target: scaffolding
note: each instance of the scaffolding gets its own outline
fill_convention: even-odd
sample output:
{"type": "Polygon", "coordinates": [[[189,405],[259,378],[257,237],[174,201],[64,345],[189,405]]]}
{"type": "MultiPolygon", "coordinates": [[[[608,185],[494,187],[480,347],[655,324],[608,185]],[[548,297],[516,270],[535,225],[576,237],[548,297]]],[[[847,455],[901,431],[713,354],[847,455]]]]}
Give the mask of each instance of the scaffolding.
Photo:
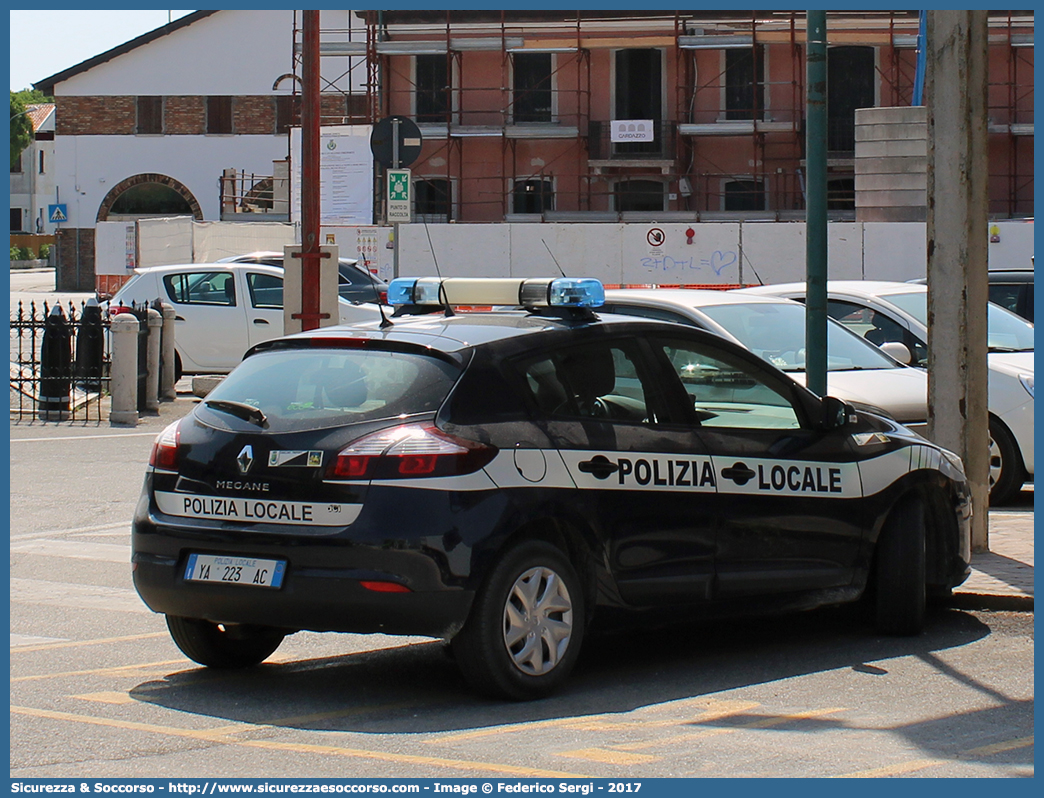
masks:
{"type": "MultiPolygon", "coordinates": [[[[359,11],[360,26],[323,30],[323,124],[372,124],[391,113],[409,116],[419,123],[426,143],[416,175],[417,218],[434,221],[804,218],[804,12],[689,12],[359,11]],[[611,123],[637,111],[654,115],[651,141],[619,142],[610,138],[611,123]],[[336,57],[344,66],[326,70],[336,57]]],[[[902,106],[913,102],[919,21],[915,11],[832,11],[827,22],[832,57],[837,56],[840,87],[830,147],[830,215],[837,219],[854,218],[854,124],[847,102],[902,106]]],[[[1032,216],[1033,12],[990,13],[991,213],[995,216],[1032,216]]],[[[295,14],[294,45],[301,40],[295,14]]]]}

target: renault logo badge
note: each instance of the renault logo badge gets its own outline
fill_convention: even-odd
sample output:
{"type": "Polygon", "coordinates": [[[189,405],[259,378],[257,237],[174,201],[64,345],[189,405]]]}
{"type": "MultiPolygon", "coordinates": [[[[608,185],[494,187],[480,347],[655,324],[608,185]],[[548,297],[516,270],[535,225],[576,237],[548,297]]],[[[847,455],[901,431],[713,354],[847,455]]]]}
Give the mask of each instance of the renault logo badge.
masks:
{"type": "Polygon", "coordinates": [[[242,474],[248,473],[253,463],[253,454],[251,445],[245,445],[238,455],[236,459],[239,469],[242,474]]]}

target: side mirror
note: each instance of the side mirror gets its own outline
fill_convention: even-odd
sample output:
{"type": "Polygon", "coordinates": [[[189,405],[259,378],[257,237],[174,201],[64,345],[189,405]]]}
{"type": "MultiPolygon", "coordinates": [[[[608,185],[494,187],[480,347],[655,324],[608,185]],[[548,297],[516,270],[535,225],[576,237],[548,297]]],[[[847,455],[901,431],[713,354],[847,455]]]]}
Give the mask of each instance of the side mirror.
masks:
{"type": "Polygon", "coordinates": [[[830,431],[841,428],[855,418],[855,413],[852,407],[841,400],[831,396],[827,396],[822,401],[821,429],[830,431]]]}
{"type": "Polygon", "coordinates": [[[904,344],[900,342],[886,342],[878,346],[884,353],[903,364],[910,365],[913,359],[912,355],[908,347],[904,344]]]}

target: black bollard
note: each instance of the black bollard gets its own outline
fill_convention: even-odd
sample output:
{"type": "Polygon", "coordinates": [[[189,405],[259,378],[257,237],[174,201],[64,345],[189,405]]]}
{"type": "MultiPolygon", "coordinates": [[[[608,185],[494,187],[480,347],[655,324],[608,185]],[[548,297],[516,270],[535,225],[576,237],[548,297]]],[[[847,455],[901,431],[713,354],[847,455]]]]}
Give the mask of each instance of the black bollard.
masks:
{"type": "Polygon", "coordinates": [[[41,357],[41,374],[38,410],[40,418],[44,420],[61,420],[69,417],[71,406],[72,361],[71,354],[71,335],[68,323],[60,306],[56,304],[50,311],[45,321],[41,357]]]}
{"type": "Polygon", "coordinates": [[[75,372],[77,385],[87,392],[100,392],[103,372],[104,338],[101,307],[93,296],[86,304],[82,312],[76,338],[76,353],[75,372]]]}

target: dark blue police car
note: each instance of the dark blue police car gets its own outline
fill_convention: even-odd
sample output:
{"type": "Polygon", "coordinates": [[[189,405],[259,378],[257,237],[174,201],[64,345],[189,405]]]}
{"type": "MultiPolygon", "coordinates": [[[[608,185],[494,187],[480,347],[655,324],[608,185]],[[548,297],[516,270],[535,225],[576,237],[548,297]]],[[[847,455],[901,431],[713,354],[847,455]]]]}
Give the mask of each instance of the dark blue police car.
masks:
{"type": "Polygon", "coordinates": [[[133,581],[148,607],[165,615],[172,638],[190,659],[215,668],[248,667],[263,661],[295,630],[426,635],[448,639],[465,676],[481,692],[520,699],[546,695],[569,675],[591,620],[603,609],[646,610],[687,619],[724,612],[777,612],[866,599],[884,633],[913,634],[922,629],[927,595],[947,593],[966,578],[969,566],[969,495],[960,459],[889,420],[813,394],[746,350],[707,332],[669,323],[597,313],[603,292],[596,280],[408,280],[393,281],[388,299],[400,309],[382,325],[325,328],[262,343],[191,413],[157,438],[133,526],[133,581]],[[518,307],[454,315],[450,307],[458,304],[518,307]]]}

